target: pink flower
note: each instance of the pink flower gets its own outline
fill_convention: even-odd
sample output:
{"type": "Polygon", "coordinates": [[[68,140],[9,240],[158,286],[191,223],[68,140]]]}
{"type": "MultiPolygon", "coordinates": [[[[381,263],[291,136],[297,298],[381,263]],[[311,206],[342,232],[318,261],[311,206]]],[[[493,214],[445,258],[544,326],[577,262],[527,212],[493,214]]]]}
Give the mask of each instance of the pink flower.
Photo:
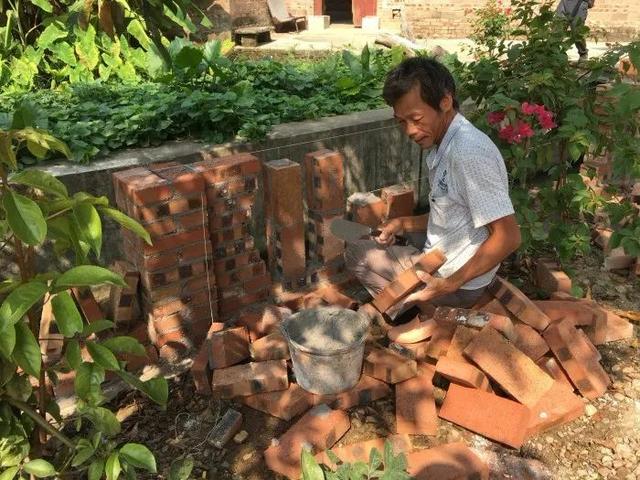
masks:
{"type": "Polygon", "coordinates": [[[529,102],[523,102],[521,105],[521,111],[526,115],[531,115],[538,114],[543,111],[545,110],[543,105],[533,104],[527,103],[529,102]]]}
{"type": "Polygon", "coordinates": [[[511,15],[512,9],[510,8],[506,8],[504,12],[507,16],[511,15]]]}
{"type": "Polygon", "coordinates": [[[494,112],[490,112],[487,116],[489,124],[494,125],[499,123],[503,121],[507,114],[503,111],[495,111],[494,112]]]}
{"type": "Polygon", "coordinates": [[[517,135],[520,137],[525,138],[529,138],[533,136],[534,135],[534,131],[529,123],[518,120],[517,131],[517,135]]]}
{"type": "Polygon", "coordinates": [[[553,120],[553,113],[545,110],[538,114],[538,121],[540,125],[543,129],[549,130],[554,128],[557,126],[553,120]]]}
{"type": "Polygon", "coordinates": [[[508,125],[502,128],[499,132],[499,138],[506,141],[511,144],[517,143],[517,144],[521,143],[523,139],[532,137],[535,133],[533,129],[529,123],[519,120],[515,128],[513,125],[508,125]]]}
{"type": "Polygon", "coordinates": [[[513,139],[515,132],[515,128],[511,125],[506,125],[500,130],[498,135],[500,139],[505,140],[509,143],[513,143],[513,139]]]}

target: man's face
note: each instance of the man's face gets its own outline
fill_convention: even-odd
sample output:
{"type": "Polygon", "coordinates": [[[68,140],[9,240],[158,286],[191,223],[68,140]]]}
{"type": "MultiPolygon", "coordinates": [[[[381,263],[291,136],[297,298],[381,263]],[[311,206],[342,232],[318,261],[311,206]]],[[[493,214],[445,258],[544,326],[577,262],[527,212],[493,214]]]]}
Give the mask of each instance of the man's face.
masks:
{"type": "Polygon", "coordinates": [[[423,149],[429,149],[435,144],[441,141],[448,125],[452,106],[452,100],[451,95],[447,94],[442,100],[440,105],[442,110],[438,111],[425,103],[420,94],[420,86],[416,84],[413,88],[398,100],[393,106],[394,116],[402,126],[406,134],[423,149]]]}

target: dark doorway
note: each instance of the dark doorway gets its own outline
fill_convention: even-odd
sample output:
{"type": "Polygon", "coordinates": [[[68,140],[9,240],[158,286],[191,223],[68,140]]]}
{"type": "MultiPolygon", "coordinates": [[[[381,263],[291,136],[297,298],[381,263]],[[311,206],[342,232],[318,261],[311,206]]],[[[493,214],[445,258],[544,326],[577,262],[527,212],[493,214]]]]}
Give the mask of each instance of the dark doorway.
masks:
{"type": "Polygon", "coordinates": [[[324,14],[330,16],[331,23],[346,23],[350,24],[353,23],[352,0],[324,0],[324,14]]]}

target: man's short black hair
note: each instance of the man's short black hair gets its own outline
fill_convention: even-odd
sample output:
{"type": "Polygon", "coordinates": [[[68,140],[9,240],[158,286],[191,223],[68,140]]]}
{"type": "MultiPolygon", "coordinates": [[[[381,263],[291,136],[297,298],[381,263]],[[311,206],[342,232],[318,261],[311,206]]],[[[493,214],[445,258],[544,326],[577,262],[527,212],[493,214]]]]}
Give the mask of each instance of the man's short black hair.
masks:
{"type": "Polygon", "coordinates": [[[453,77],[447,68],[436,60],[426,57],[412,57],[404,60],[387,75],[383,90],[383,98],[388,105],[393,106],[397,101],[417,84],[420,86],[421,99],[437,111],[441,110],[440,103],[447,93],[451,94],[453,101],[453,107],[457,110],[459,106],[456,96],[456,87],[453,77]]]}

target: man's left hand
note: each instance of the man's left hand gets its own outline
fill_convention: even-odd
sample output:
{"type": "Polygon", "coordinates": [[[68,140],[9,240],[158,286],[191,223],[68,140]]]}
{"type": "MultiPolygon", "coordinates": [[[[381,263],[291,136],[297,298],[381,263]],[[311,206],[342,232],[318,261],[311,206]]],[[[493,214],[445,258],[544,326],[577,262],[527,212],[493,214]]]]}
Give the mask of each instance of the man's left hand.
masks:
{"type": "Polygon", "coordinates": [[[427,302],[447,294],[452,293],[458,290],[459,286],[455,284],[450,280],[446,278],[435,277],[423,271],[417,270],[416,274],[420,280],[426,284],[424,288],[410,295],[406,299],[406,303],[427,302]]]}

